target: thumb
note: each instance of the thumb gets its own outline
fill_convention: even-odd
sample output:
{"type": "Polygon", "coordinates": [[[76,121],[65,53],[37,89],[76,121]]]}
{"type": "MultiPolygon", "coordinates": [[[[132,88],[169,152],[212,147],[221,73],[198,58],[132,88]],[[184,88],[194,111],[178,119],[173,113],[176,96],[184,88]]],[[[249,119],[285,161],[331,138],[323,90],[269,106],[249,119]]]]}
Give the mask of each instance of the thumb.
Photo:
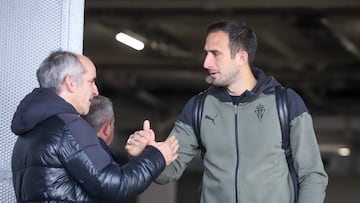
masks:
{"type": "Polygon", "coordinates": [[[145,120],[143,124],[143,130],[146,131],[150,130],[150,121],[149,120],[145,120]]]}

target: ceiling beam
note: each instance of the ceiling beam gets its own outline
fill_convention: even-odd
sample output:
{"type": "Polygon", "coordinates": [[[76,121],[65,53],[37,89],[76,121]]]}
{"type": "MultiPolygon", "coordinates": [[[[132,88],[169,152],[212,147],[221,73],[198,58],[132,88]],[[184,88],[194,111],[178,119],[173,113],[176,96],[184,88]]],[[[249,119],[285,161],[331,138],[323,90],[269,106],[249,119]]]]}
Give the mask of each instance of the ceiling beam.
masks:
{"type": "Polygon", "coordinates": [[[143,0],[135,0],[137,1],[129,0],[100,0],[86,0],[86,7],[91,8],[117,8],[136,9],[140,8],[153,9],[168,9],[189,8],[216,9],[243,8],[243,9],[256,8],[287,8],[285,9],[294,8],[315,8],[319,9],[340,8],[360,8],[360,2],[357,0],[332,0],[322,1],[304,0],[300,1],[296,0],[274,0],[270,1],[256,0],[245,0],[241,1],[235,0],[224,0],[220,1],[216,0],[172,0],[171,3],[167,0],[159,0],[155,1],[143,0]]]}

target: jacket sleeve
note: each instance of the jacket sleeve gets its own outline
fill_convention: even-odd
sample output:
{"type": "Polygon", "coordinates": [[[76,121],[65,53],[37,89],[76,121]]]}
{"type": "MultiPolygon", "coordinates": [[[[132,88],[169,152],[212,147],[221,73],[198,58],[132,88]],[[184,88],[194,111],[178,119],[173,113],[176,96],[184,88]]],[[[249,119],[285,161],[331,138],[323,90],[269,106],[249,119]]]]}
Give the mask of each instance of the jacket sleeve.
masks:
{"type": "Polygon", "coordinates": [[[106,200],[120,200],[130,196],[136,195],[144,191],[151,183],[164,169],[166,164],[164,158],[159,150],[151,146],[146,147],[142,154],[130,160],[127,164],[120,166],[112,161],[108,154],[104,150],[99,143],[98,139],[93,129],[83,119],[79,119],[68,126],[69,131],[64,133],[64,137],[62,141],[62,151],[59,152],[66,170],[85,190],[91,198],[106,200]]]}
{"type": "Polygon", "coordinates": [[[320,203],[324,202],[325,196],[325,192],[328,182],[328,177],[324,169],[319,149],[314,130],[312,118],[308,112],[302,99],[294,92],[290,89],[289,94],[289,103],[291,123],[290,124],[290,141],[294,160],[294,164],[298,174],[299,184],[299,203],[320,203]]]}
{"type": "Polygon", "coordinates": [[[179,146],[178,154],[178,158],[174,162],[168,166],[166,168],[155,181],[156,183],[161,184],[165,184],[179,179],[188,165],[193,159],[197,155],[199,154],[198,143],[192,126],[193,112],[192,114],[193,99],[191,99],[184,107],[178,118],[175,123],[174,127],[169,135],[175,135],[178,140],[179,146]]]}

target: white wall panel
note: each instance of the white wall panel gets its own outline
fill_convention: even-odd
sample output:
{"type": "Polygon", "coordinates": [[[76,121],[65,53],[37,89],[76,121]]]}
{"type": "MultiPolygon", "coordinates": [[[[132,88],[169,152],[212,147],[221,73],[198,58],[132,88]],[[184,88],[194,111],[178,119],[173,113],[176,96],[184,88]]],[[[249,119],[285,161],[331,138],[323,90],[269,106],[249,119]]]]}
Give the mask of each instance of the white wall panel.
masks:
{"type": "Polygon", "coordinates": [[[11,171],[11,158],[12,150],[16,137],[10,130],[12,116],[16,109],[16,107],[22,98],[34,88],[38,86],[36,78],[36,70],[43,59],[52,51],[60,48],[64,50],[70,50],[78,53],[82,53],[84,6],[84,0],[1,0],[0,5],[0,91],[0,155],[0,203],[16,202],[13,190],[11,171]]]}

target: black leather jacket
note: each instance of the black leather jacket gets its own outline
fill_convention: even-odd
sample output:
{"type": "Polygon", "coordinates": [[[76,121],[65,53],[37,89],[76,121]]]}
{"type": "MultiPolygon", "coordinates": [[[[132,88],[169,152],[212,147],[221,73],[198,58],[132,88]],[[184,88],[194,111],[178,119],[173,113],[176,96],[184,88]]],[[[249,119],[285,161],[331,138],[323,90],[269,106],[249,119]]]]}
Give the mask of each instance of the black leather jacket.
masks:
{"type": "Polygon", "coordinates": [[[14,133],[19,136],[15,144],[12,157],[13,182],[17,200],[19,202],[99,202],[113,200],[120,200],[130,196],[138,194],[144,191],[165,167],[165,161],[160,151],[153,147],[147,147],[140,156],[132,159],[126,165],[118,166],[101,146],[94,130],[76,111],[72,106],[51,90],[42,88],[37,88],[22,100],[14,115],[11,128],[14,133]]]}

